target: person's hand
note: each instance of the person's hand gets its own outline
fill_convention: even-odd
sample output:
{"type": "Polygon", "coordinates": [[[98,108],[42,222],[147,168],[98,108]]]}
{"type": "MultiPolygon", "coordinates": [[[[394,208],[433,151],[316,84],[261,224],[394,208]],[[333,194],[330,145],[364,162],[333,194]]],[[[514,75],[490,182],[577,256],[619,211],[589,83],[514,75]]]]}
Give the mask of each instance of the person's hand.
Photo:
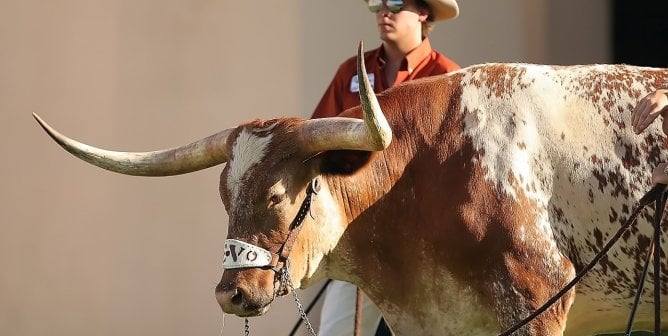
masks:
{"type": "MultiPolygon", "coordinates": [[[[641,133],[644,130],[660,115],[668,111],[668,89],[661,89],[651,93],[640,100],[632,112],[632,123],[633,131],[637,134],[641,133]]],[[[663,129],[665,134],[668,129],[668,125],[666,121],[664,121],[663,129]]]]}
{"type": "Polygon", "coordinates": [[[652,176],[652,183],[655,184],[661,183],[662,184],[668,184],[668,175],[665,171],[665,170],[668,165],[668,163],[660,163],[654,170],[652,176]]]}

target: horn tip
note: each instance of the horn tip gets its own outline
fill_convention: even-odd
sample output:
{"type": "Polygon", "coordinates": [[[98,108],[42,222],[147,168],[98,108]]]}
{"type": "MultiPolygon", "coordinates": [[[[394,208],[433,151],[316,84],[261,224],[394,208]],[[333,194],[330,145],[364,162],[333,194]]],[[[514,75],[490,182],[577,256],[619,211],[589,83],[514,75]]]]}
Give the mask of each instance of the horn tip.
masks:
{"type": "Polygon", "coordinates": [[[32,115],[39,125],[49,133],[51,133],[50,131],[50,127],[47,124],[36,112],[32,112],[32,115]]]}

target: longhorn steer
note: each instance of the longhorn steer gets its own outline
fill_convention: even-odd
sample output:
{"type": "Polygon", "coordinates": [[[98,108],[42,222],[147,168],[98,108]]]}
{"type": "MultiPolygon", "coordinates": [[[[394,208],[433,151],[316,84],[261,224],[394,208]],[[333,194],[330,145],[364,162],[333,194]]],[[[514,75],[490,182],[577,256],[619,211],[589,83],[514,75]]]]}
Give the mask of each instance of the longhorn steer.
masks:
{"type": "MultiPolygon", "coordinates": [[[[286,118],[243,124],[184,147],[149,153],[118,153],[90,147],[66,138],[38,120],[55,140],[72,153],[102,168],[133,175],[176,175],[227,162],[220,179],[220,193],[229,217],[226,268],[215,293],[223,311],[241,316],[262,315],[282,287],[270,265],[282,265],[281,253],[289,252],[291,277],[296,287],[304,287],[325,277],[355,282],[376,302],[397,335],[492,335],[513,324],[532,312],[574,277],[616,231],[650,183],[651,168],[668,157],[661,153],[663,137],[658,125],[637,137],[630,128],[630,110],[642,95],[668,82],[668,70],[617,65],[557,66],[517,64],[490,64],[473,66],[451,74],[406,83],[376,96],[362,94],[362,106],[344,112],[349,118],[310,120],[286,118]],[[304,219],[300,234],[290,234],[292,221],[299,213],[304,219]],[[318,194],[307,193],[307,186],[317,184],[318,194]],[[251,251],[244,260],[240,250],[251,251]],[[308,196],[312,204],[302,206],[308,196]],[[287,239],[295,244],[284,248],[287,239]],[[261,254],[266,261],[256,263],[261,254]]],[[[618,246],[579,285],[517,334],[528,335],[582,335],[623,329],[649,240],[648,214],[625,236],[618,246]]],[[[651,285],[646,291],[636,322],[637,327],[652,327],[651,285]]],[[[362,92],[368,83],[361,63],[362,92]]]]}

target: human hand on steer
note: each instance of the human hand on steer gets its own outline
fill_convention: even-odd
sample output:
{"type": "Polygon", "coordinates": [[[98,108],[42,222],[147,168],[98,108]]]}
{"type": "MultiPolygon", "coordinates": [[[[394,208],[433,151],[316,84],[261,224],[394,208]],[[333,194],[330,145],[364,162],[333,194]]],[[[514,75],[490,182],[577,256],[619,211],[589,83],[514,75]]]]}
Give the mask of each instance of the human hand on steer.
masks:
{"type": "MultiPolygon", "coordinates": [[[[632,112],[632,126],[635,133],[638,134],[647,128],[658,116],[668,112],[668,89],[659,89],[642,98],[638,103],[632,112]]],[[[665,170],[668,168],[668,163],[661,163],[656,167],[654,169],[652,175],[652,184],[668,184],[668,171],[665,170]]],[[[662,127],[664,134],[668,134],[668,118],[664,117],[662,127]]]]}
{"type": "Polygon", "coordinates": [[[660,163],[654,170],[652,176],[652,183],[655,184],[664,184],[668,185],[668,172],[665,171],[668,167],[668,163],[660,163]]]}
{"type": "MultiPolygon", "coordinates": [[[[668,112],[668,89],[659,89],[642,98],[635,107],[632,113],[632,126],[635,133],[638,134],[647,128],[658,116],[668,112]]],[[[667,119],[664,117],[663,126],[663,130],[664,134],[668,134],[668,128],[667,119]]]]}

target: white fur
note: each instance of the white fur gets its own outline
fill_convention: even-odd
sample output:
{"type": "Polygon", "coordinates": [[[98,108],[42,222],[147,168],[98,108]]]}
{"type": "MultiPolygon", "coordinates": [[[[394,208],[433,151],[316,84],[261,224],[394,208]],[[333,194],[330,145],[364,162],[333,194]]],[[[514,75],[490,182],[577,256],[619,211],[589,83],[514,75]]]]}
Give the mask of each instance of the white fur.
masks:
{"type": "Polygon", "coordinates": [[[244,129],[240,133],[234,143],[232,150],[232,154],[233,160],[229,162],[227,182],[227,186],[230,191],[233,200],[230,204],[239,204],[240,192],[239,187],[242,186],[242,181],[247,178],[247,172],[255,165],[263,161],[266,154],[267,148],[271,142],[272,134],[262,137],[260,137],[244,129]]]}

